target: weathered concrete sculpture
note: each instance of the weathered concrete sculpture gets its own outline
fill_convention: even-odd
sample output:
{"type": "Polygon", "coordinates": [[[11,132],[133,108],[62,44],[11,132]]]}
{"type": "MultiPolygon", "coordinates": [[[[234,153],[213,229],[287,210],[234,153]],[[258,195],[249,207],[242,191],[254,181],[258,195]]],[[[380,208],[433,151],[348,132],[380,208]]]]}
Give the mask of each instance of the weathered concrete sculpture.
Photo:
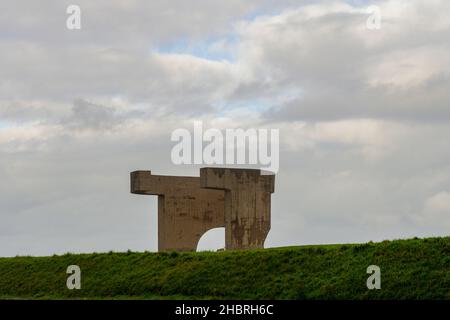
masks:
{"type": "Polygon", "coordinates": [[[158,251],[195,251],[199,240],[206,231],[219,227],[225,227],[226,238],[225,243],[225,249],[239,249],[262,248],[270,228],[270,219],[271,195],[274,191],[274,175],[261,175],[260,170],[250,169],[208,168],[201,168],[199,177],[189,177],[152,175],[150,171],[136,171],[131,173],[131,193],[151,195],[158,195],[158,251]]]}
{"type": "Polygon", "coordinates": [[[210,229],[225,226],[224,217],[224,194],[222,191],[203,189],[200,186],[200,179],[196,177],[162,176],[152,175],[150,171],[137,171],[131,173],[131,192],[137,194],[158,195],[158,251],[187,251],[196,250],[197,244],[202,235],[210,229]]]}
{"type": "Polygon", "coordinates": [[[201,187],[205,188],[225,190],[225,219],[226,249],[254,248],[262,248],[266,237],[270,229],[270,221],[271,195],[274,191],[274,175],[261,175],[260,170],[250,169],[207,168],[201,168],[200,173],[201,187]]]}

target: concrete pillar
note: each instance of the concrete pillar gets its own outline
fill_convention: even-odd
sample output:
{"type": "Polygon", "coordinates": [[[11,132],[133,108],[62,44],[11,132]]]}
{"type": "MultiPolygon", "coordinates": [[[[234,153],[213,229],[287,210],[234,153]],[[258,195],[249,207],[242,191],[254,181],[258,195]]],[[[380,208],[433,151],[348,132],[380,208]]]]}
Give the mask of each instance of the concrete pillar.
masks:
{"type": "Polygon", "coordinates": [[[265,240],[270,229],[271,211],[271,194],[274,190],[275,175],[262,175],[260,170],[254,169],[207,168],[200,168],[200,186],[209,190],[225,190],[225,209],[226,249],[242,249],[263,248],[265,240]]]}
{"type": "Polygon", "coordinates": [[[224,192],[220,190],[216,190],[204,189],[200,187],[200,177],[194,177],[164,176],[156,175],[152,175],[150,171],[136,171],[131,173],[131,194],[158,195],[158,251],[195,251],[199,240],[204,233],[211,229],[225,226],[224,215],[224,192]]]}

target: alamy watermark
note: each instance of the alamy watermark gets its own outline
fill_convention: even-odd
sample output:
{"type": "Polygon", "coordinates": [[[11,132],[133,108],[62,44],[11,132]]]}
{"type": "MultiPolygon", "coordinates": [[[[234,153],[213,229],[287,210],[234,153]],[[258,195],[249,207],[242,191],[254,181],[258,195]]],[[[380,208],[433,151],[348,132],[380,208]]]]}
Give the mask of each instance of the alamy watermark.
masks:
{"type": "Polygon", "coordinates": [[[69,5],[66,10],[66,13],[69,14],[69,15],[66,21],[66,25],[67,29],[72,30],[77,30],[81,29],[81,8],[77,5],[69,5]]]}
{"type": "Polygon", "coordinates": [[[381,289],[381,270],[379,266],[375,265],[371,265],[367,267],[367,274],[371,274],[368,278],[366,282],[367,288],[370,290],[377,289],[381,289]]]}
{"type": "Polygon", "coordinates": [[[194,121],[192,132],[184,128],[179,128],[173,131],[171,135],[171,141],[178,143],[172,147],[171,155],[171,159],[174,164],[179,165],[183,164],[228,165],[250,165],[259,167],[261,169],[276,173],[279,168],[279,129],[257,129],[253,128],[245,129],[239,128],[220,130],[216,128],[209,128],[204,130],[202,121],[194,121]]]}
{"type": "Polygon", "coordinates": [[[367,29],[372,30],[377,30],[381,29],[381,11],[380,7],[375,5],[372,5],[367,8],[367,13],[370,15],[366,21],[366,25],[367,29]]]}
{"type": "Polygon", "coordinates": [[[77,265],[71,265],[67,267],[66,273],[70,276],[67,278],[66,285],[69,290],[72,290],[77,289],[77,290],[81,289],[81,270],[79,266],[77,265]]]}

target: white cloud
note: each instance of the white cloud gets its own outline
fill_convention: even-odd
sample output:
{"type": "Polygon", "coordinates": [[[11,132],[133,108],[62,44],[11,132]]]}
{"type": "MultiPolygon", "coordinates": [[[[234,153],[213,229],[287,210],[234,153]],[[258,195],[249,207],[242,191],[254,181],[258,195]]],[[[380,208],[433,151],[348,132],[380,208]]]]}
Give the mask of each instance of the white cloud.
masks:
{"type": "Polygon", "coordinates": [[[65,30],[65,2],[49,2],[47,6],[27,1],[9,2],[0,13],[0,170],[0,235],[0,255],[45,254],[56,252],[155,248],[156,200],[151,197],[138,197],[129,194],[128,173],[137,169],[148,169],[163,174],[198,175],[198,167],[178,167],[170,164],[170,132],[177,127],[192,128],[192,120],[203,120],[207,127],[280,128],[281,165],[273,198],[273,226],[267,245],[379,240],[409,236],[448,235],[448,191],[450,187],[450,68],[449,1],[406,1],[392,0],[380,2],[382,25],[381,30],[371,31],[366,28],[367,8],[340,1],[303,2],[293,1],[137,1],[80,1],[84,19],[79,34],[65,30]],[[209,53],[217,57],[231,55],[232,59],[208,58],[209,53]],[[164,48],[184,44],[172,52],[164,48]],[[208,54],[197,54],[199,48],[208,54]]]}
{"type": "Polygon", "coordinates": [[[441,191],[429,197],[425,201],[423,211],[418,215],[415,218],[418,223],[427,227],[438,226],[442,230],[448,230],[450,227],[450,192],[446,191],[441,191]]]}
{"type": "Polygon", "coordinates": [[[308,122],[302,122],[284,123],[282,129],[285,135],[283,140],[290,151],[300,151],[306,149],[320,148],[321,144],[332,144],[343,147],[355,148],[361,156],[369,160],[378,160],[389,153],[395,152],[395,148],[398,144],[411,129],[404,125],[399,123],[370,119],[351,119],[335,121],[310,123],[308,122]]]}
{"type": "Polygon", "coordinates": [[[368,83],[372,86],[383,86],[385,90],[391,91],[411,89],[411,87],[424,86],[429,82],[440,77],[450,77],[450,65],[449,48],[418,48],[414,51],[408,50],[404,50],[392,52],[380,58],[368,67],[368,83]]]}
{"type": "Polygon", "coordinates": [[[426,200],[425,207],[425,211],[427,212],[445,214],[447,217],[450,213],[450,192],[448,192],[442,191],[432,196],[426,200]]]}

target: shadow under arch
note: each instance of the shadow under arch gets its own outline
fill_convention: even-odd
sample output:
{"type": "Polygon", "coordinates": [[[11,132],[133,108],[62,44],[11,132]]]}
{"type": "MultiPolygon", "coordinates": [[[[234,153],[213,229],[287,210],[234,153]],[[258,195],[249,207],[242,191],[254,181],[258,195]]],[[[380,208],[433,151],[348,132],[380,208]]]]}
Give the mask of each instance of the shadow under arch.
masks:
{"type": "Polygon", "coordinates": [[[196,251],[216,251],[219,249],[225,249],[225,227],[217,227],[208,230],[201,236],[198,242],[196,247],[196,251]]]}

